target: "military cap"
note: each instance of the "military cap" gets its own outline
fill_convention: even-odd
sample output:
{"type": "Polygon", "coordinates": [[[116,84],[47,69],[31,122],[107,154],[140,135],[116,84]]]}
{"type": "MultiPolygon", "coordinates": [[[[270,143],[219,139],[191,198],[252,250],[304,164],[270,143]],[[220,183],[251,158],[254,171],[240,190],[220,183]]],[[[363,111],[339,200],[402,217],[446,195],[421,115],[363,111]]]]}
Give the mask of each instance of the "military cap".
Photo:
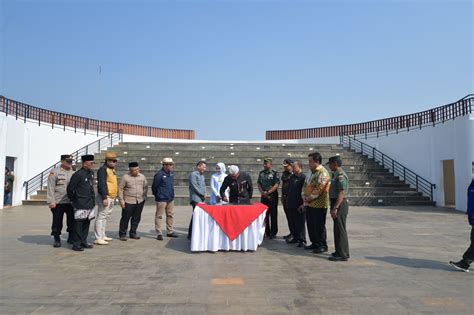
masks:
{"type": "Polygon", "coordinates": [[[94,161],[94,155],[85,155],[81,156],[82,163],[83,162],[90,161],[94,161]]]}
{"type": "Polygon", "coordinates": [[[129,164],[129,168],[139,167],[137,166],[139,166],[138,162],[130,162],[129,164]]]}
{"type": "Polygon", "coordinates": [[[331,163],[335,163],[339,166],[342,165],[342,161],[340,157],[341,156],[333,156],[332,158],[331,156],[326,164],[327,165],[331,163]]]}
{"type": "Polygon", "coordinates": [[[264,163],[273,163],[273,159],[269,157],[265,157],[267,158],[264,158],[264,163]]]}
{"type": "Polygon", "coordinates": [[[284,160],[282,165],[286,167],[286,166],[291,165],[294,163],[294,160],[290,159],[286,159],[284,160]]]}
{"type": "Polygon", "coordinates": [[[61,161],[66,160],[72,160],[70,161],[74,160],[73,156],[70,154],[64,154],[62,155],[61,156],[61,161]]]}

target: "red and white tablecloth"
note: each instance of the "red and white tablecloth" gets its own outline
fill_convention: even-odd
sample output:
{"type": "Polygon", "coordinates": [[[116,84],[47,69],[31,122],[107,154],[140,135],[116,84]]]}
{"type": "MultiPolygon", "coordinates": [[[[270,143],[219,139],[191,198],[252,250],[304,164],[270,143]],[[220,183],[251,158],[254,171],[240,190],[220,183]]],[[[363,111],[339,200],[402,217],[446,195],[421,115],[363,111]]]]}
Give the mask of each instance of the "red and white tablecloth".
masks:
{"type": "Polygon", "coordinates": [[[266,205],[259,203],[248,205],[208,205],[201,203],[195,207],[193,214],[193,220],[191,244],[191,251],[216,251],[220,250],[255,251],[262,242],[264,237],[265,229],[264,220],[267,209],[266,205]]]}

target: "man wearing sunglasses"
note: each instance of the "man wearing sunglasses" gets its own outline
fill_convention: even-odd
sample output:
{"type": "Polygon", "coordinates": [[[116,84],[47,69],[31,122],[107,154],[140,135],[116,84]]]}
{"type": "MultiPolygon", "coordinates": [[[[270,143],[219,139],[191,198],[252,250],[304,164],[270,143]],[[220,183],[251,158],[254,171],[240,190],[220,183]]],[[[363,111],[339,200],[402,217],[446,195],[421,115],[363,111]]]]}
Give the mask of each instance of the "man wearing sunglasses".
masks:
{"type": "Polygon", "coordinates": [[[118,180],[116,174],[115,168],[117,161],[117,155],[113,152],[107,152],[105,158],[105,163],[101,166],[97,172],[98,185],[97,188],[97,201],[96,201],[98,208],[97,218],[95,222],[95,237],[96,239],[94,243],[100,245],[106,245],[113,239],[108,237],[105,234],[107,222],[110,218],[118,192],[118,180]]]}
{"type": "Polygon", "coordinates": [[[50,172],[48,177],[47,196],[47,202],[51,211],[53,216],[52,223],[51,234],[54,238],[54,247],[61,247],[61,240],[60,236],[62,231],[64,213],[67,217],[67,221],[68,243],[72,244],[73,236],[74,214],[74,210],[67,195],[67,187],[74,172],[72,168],[73,157],[69,154],[61,155],[61,164],[50,172]]]}

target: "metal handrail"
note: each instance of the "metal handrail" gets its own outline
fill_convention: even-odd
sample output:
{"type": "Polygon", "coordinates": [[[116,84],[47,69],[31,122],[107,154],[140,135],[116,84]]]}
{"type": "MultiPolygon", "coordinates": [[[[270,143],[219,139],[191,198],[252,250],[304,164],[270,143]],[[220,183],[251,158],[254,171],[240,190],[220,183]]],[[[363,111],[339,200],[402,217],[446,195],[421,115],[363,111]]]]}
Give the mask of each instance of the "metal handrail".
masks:
{"type": "Polygon", "coordinates": [[[340,143],[344,146],[349,148],[364,155],[378,163],[394,175],[404,179],[403,181],[413,187],[419,192],[429,197],[431,201],[434,201],[433,195],[436,185],[414,172],[377,149],[369,145],[358,140],[354,137],[345,135],[340,137],[340,143]]]}
{"type": "Polygon", "coordinates": [[[402,130],[410,130],[416,128],[420,129],[424,127],[434,126],[456,118],[468,115],[474,112],[474,94],[469,94],[457,101],[452,103],[416,113],[365,122],[353,124],[291,130],[274,130],[266,131],[266,140],[283,140],[328,137],[338,137],[341,135],[365,135],[366,139],[368,134],[387,135],[392,132],[397,133],[402,130]]]}
{"type": "Polygon", "coordinates": [[[112,133],[116,130],[122,130],[122,133],[126,134],[142,136],[178,139],[195,139],[195,130],[174,129],[160,128],[148,126],[138,125],[107,121],[100,120],[53,111],[37,107],[13,100],[0,95],[0,112],[4,113],[8,116],[14,116],[17,120],[22,119],[25,123],[29,120],[32,120],[39,125],[42,123],[50,124],[52,128],[59,126],[65,130],[71,127],[76,133],[78,129],[83,129],[84,134],[92,132],[97,133],[97,137],[101,133],[112,133]]]}
{"type": "MultiPolygon", "coordinates": [[[[110,133],[106,136],[95,141],[83,147],[76,151],[71,154],[73,156],[75,164],[78,164],[82,155],[99,153],[103,150],[113,146],[119,142],[123,141],[123,135],[121,131],[118,131],[114,133],[110,133]]],[[[27,181],[24,182],[23,185],[25,189],[25,201],[35,192],[41,189],[47,185],[47,179],[50,172],[60,165],[61,161],[59,161],[38,174],[27,181]]]]}

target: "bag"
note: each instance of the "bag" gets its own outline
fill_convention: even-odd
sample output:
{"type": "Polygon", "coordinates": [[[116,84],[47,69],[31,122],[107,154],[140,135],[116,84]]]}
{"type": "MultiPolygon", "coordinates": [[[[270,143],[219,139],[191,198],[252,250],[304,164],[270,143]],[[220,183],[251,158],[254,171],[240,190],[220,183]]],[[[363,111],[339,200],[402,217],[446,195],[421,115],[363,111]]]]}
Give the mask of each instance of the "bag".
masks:
{"type": "Polygon", "coordinates": [[[92,210],[84,209],[74,209],[74,219],[78,221],[83,221],[87,219],[88,219],[89,215],[91,211],[92,210]]]}

